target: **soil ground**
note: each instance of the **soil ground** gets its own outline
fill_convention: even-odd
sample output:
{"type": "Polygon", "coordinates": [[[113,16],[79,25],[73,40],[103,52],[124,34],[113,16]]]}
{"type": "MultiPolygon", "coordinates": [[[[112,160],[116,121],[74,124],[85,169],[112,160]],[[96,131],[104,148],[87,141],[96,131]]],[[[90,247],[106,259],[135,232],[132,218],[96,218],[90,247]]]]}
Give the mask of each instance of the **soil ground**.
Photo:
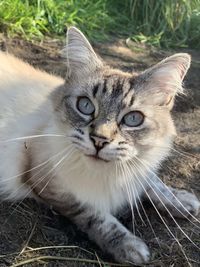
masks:
{"type": "MultiPolygon", "coordinates": [[[[64,217],[54,213],[48,208],[31,200],[26,200],[21,203],[0,203],[0,266],[65,266],[69,267],[88,266],[113,266],[110,262],[114,261],[109,255],[103,254],[100,249],[64,217]]],[[[192,66],[185,81],[187,96],[178,97],[173,111],[173,115],[177,129],[177,137],[175,141],[175,147],[176,151],[172,151],[171,157],[163,163],[160,175],[164,182],[176,187],[189,189],[200,198],[200,52],[187,50],[193,57],[192,66]]],[[[148,266],[178,267],[187,266],[200,266],[200,250],[188,240],[169,217],[164,217],[175,237],[181,242],[182,250],[166,228],[150,204],[144,203],[147,215],[155,232],[154,234],[144,213],[141,211],[144,222],[140,220],[139,216],[136,216],[136,233],[146,241],[152,252],[152,261],[148,266]]],[[[124,40],[115,40],[107,44],[95,44],[96,51],[111,65],[126,71],[140,71],[157,62],[166,56],[179,51],[162,51],[134,45],[129,42],[127,46],[124,40]]],[[[18,39],[10,39],[0,36],[0,48],[14,54],[35,66],[52,73],[56,73],[64,77],[66,72],[65,62],[61,59],[59,52],[63,44],[59,41],[50,39],[40,44],[29,43],[18,39]]],[[[196,245],[200,245],[200,230],[187,220],[176,220],[182,229],[193,241],[196,245]]],[[[131,216],[127,209],[121,219],[131,229],[131,216]]]]}

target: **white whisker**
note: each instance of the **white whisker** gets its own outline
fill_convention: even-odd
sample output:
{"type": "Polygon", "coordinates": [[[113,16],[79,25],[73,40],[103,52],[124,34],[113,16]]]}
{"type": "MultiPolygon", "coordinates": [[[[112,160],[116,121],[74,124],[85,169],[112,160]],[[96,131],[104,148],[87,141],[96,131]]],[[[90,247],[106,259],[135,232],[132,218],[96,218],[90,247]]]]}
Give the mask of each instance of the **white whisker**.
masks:
{"type": "Polygon", "coordinates": [[[3,143],[16,141],[30,139],[42,137],[66,137],[65,135],[55,134],[44,134],[40,135],[34,135],[19,137],[9,139],[5,140],[1,140],[0,143],[3,143]]]}
{"type": "Polygon", "coordinates": [[[66,151],[66,149],[70,148],[69,147],[68,145],[68,147],[62,150],[62,151],[51,157],[47,160],[30,169],[28,170],[13,176],[3,179],[3,182],[14,179],[15,178],[19,177],[32,171],[37,169],[50,162],[50,161],[66,151]]]}
{"type": "MultiPolygon", "coordinates": [[[[174,222],[179,229],[183,234],[196,248],[200,250],[200,249],[191,239],[183,230],[181,227],[175,219],[169,210],[164,203],[155,190],[152,186],[148,181],[148,176],[145,176],[145,178],[147,178],[145,181],[152,190],[160,202],[163,206],[174,222]]],[[[138,163],[134,162],[139,169],[140,167],[136,164],[138,163]]],[[[144,174],[143,175],[144,177],[144,174]]],[[[146,189],[145,190],[146,192],[146,189]]]]}
{"type": "Polygon", "coordinates": [[[125,168],[124,170],[124,165],[120,162],[119,161],[119,165],[122,172],[122,177],[124,181],[128,197],[129,204],[131,209],[132,219],[132,224],[134,235],[135,233],[135,224],[134,226],[135,218],[133,206],[133,201],[131,193],[128,186],[127,179],[128,181],[127,176],[127,174],[125,168]]]}
{"type": "MultiPolygon", "coordinates": [[[[140,206],[141,206],[146,218],[149,225],[154,235],[159,247],[161,247],[160,243],[157,236],[156,235],[156,234],[150,221],[143,205],[139,195],[136,189],[136,186],[133,184],[135,183],[131,184],[134,186],[135,190],[135,191],[137,194],[137,199],[139,200],[140,206]]],[[[142,217],[141,216],[139,212],[139,214],[141,219],[145,226],[146,226],[145,222],[144,222],[142,217]]],[[[128,164],[130,169],[131,169],[131,167],[129,163],[130,162],[125,163],[128,164]]],[[[136,176],[135,172],[134,174],[133,172],[134,177],[136,176]]],[[[137,176],[136,179],[139,179],[137,176]]]]}
{"type": "MultiPolygon", "coordinates": [[[[139,182],[148,198],[156,211],[161,220],[168,231],[177,243],[179,246],[185,258],[189,265],[190,266],[192,267],[186,254],[182,247],[181,243],[179,241],[175,236],[168,226],[160,213],[156,207],[154,203],[148,193],[145,187],[142,182],[138,179],[136,178],[138,182],[139,182]]],[[[174,219],[175,223],[176,221],[173,217],[172,215],[172,218],[174,219]]],[[[189,240],[191,239],[188,236],[189,240]]],[[[133,164],[136,162],[132,162],[133,164]]],[[[192,239],[191,241],[193,242],[192,239]]],[[[137,165],[136,166],[137,168],[137,165]]],[[[169,213],[170,215],[170,212],[169,213]]]]}
{"type": "MultiPolygon", "coordinates": [[[[137,189],[135,185],[134,184],[134,183],[129,182],[132,180],[130,179],[132,176],[132,174],[130,170],[127,165],[127,164],[124,165],[127,167],[127,171],[129,174],[129,181],[128,179],[129,186],[132,191],[132,194],[134,199],[134,203],[136,207],[136,209],[141,220],[144,224],[145,224],[143,219],[140,213],[138,206],[137,199],[135,195],[135,194],[137,191],[137,189]],[[134,185],[134,190],[133,188],[134,185]]],[[[137,194],[138,196],[138,193],[137,194]]]]}
{"type": "MultiPolygon", "coordinates": [[[[40,173],[47,167],[45,166],[44,165],[48,163],[53,159],[57,157],[63,153],[68,149],[70,148],[68,147],[66,148],[60,152],[50,158],[46,161],[45,162],[45,163],[41,165],[42,168],[28,179],[27,179],[26,183],[27,182],[31,179],[32,179],[38,175],[40,173]]],[[[17,189],[12,192],[12,195],[16,194],[20,189],[24,187],[24,183],[22,183],[17,189]]],[[[37,168],[32,168],[35,169],[37,168]]],[[[27,173],[26,171],[25,174],[27,173]]],[[[17,177],[19,176],[18,174],[17,177]]],[[[4,201],[0,202],[1,203],[4,201]]],[[[12,205],[11,206],[12,208],[12,205]]]]}
{"type": "MultiPolygon", "coordinates": [[[[60,163],[64,161],[71,153],[73,150],[71,149],[69,153],[62,157],[47,173],[38,180],[35,181],[37,182],[34,182],[30,189],[25,195],[23,199],[20,201],[16,207],[11,213],[7,219],[4,223],[4,225],[6,224],[9,219],[13,214],[15,211],[21,204],[26,197],[32,192],[34,188],[38,185],[52,172],[58,167],[60,163]]],[[[29,180],[33,178],[33,175],[30,179],[29,180]]],[[[46,184],[45,187],[47,186],[46,184]]],[[[12,208],[12,205],[11,206],[12,208]]]]}
{"type": "MultiPolygon", "coordinates": [[[[181,202],[176,196],[165,184],[151,169],[152,168],[148,167],[148,163],[143,160],[143,161],[137,157],[136,158],[147,170],[153,174],[153,177],[156,177],[168,191],[176,200],[181,206],[196,222],[200,223],[200,221],[191,213],[187,210],[181,202]]],[[[166,198],[165,194],[160,190],[158,185],[155,182],[154,184],[155,186],[164,197],[171,202],[171,203],[178,212],[189,221],[195,226],[198,228],[200,228],[200,226],[199,226],[192,221],[182,212],[176,207],[171,200],[166,198]]],[[[153,183],[153,180],[151,180],[149,181],[153,183]]]]}
{"type": "MultiPolygon", "coordinates": [[[[40,191],[38,194],[38,195],[42,195],[41,194],[45,189],[51,181],[52,180],[54,176],[52,175],[51,177],[40,191]]],[[[64,158],[63,160],[63,158],[58,162],[56,167],[54,169],[58,167],[58,165],[59,165],[63,162],[64,164],[64,160],[71,155],[74,151],[72,150],[71,149],[70,153],[67,154],[64,158]]],[[[52,169],[51,173],[53,171],[52,169]]]]}

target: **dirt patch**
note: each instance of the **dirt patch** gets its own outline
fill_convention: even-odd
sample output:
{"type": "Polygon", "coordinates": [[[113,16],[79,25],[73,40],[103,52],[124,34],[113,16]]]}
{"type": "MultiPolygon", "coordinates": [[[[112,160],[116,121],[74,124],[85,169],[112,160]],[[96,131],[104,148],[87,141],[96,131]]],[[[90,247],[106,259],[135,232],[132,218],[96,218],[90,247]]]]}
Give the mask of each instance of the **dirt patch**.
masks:
{"type": "MultiPolygon", "coordinates": [[[[22,266],[83,266],[101,266],[98,262],[99,258],[104,261],[113,261],[108,255],[103,254],[97,246],[88,240],[86,235],[77,230],[67,219],[53,213],[50,209],[31,200],[27,200],[22,203],[0,203],[0,266],[10,266],[14,263],[28,260],[22,266]],[[33,262],[27,262],[35,257],[41,257],[33,262]],[[49,257],[43,259],[44,255],[49,257]]],[[[175,142],[175,150],[169,159],[163,163],[160,175],[166,183],[177,187],[191,189],[200,199],[200,89],[200,53],[196,51],[189,51],[193,56],[192,66],[185,81],[185,87],[187,87],[187,96],[177,98],[173,114],[177,129],[178,136],[175,142]]],[[[160,266],[188,266],[188,263],[180,248],[161,221],[155,211],[149,204],[145,202],[145,209],[152,226],[150,226],[145,214],[141,209],[143,223],[137,215],[136,226],[136,234],[146,241],[152,252],[153,262],[147,266],[160,266]],[[155,230],[155,236],[151,229],[155,230]]],[[[64,43],[57,41],[48,40],[41,44],[33,44],[17,39],[11,40],[0,36],[0,47],[34,65],[49,72],[58,74],[64,77],[66,72],[66,65],[59,53],[64,43]]],[[[134,44],[129,43],[130,50],[122,39],[108,44],[95,44],[96,49],[106,62],[115,67],[128,71],[141,71],[152,64],[157,62],[165,56],[179,51],[156,51],[142,47],[134,47],[134,44]]],[[[180,241],[183,250],[187,256],[192,266],[200,266],[200,251],[186,237],[178,228],[172,219],[165,217],[166,223],[170,228],[175,237],[180,241]]],[[[200,230],[189,221],[177,220],[177,222],[196,245],[200,245],[200,230]]],[[[126,213],[121,220],[131,229],[131,217],[127,209],[126,213]]],[[[102,266],[111,266],[102,262],[102,266]]]]}

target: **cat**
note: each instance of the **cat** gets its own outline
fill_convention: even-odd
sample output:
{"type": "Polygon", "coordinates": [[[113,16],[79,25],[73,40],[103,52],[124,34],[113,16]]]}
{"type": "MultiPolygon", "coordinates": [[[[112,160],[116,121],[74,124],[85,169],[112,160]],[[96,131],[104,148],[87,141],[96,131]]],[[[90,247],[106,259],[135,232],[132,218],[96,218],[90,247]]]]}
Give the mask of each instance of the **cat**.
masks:
{"type": "Polygon", "coordinates": [[[170,113],[173,106],[175,96],[183,91],[182,82],[190,65],[190,56],[185,53],[176,54],[165,59],[154,66],[139,74],[123,72],[108,66],[94,51],[86,37],[76,27],[69,27],[67,34],[67,44],[63,51],[66,63],[66,79],[45,73],[4,52],[0,52],[0,189],[2,198],[11,201],[16,201],[31,197],[50,205],[57,211],[68,218],[73,222],[105,251],[110,254],[118,262],[130,262],[136,264],[147,263],[150,259],[150,250],[143,240],[132,233],[116,219],[115,214],[129,203],[132,207],[136,206],[139,199],[143,196],[147,198],[158,211],[166,211],[172,216],[181,217],[196,216],[200,208],[200,203],[195,195],[187,191],[175,189],[167,186],[157,177],[156,172],[161,163],[169,154],[176,131],[170,113]]]}

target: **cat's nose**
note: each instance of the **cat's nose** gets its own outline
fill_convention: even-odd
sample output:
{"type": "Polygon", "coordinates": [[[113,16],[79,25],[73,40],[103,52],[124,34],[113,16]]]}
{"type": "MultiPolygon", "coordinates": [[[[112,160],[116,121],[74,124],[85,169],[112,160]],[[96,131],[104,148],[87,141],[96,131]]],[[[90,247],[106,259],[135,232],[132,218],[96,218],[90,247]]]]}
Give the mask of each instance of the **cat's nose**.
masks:
{"type": "Polygon", "coordinates": [[[90,137],[94,145],[97,150],[98,151],[104,147],[105,145],[109,143],[109,141],[106,137],[92,134],[91,136],[90,134],[90,137]]]}

